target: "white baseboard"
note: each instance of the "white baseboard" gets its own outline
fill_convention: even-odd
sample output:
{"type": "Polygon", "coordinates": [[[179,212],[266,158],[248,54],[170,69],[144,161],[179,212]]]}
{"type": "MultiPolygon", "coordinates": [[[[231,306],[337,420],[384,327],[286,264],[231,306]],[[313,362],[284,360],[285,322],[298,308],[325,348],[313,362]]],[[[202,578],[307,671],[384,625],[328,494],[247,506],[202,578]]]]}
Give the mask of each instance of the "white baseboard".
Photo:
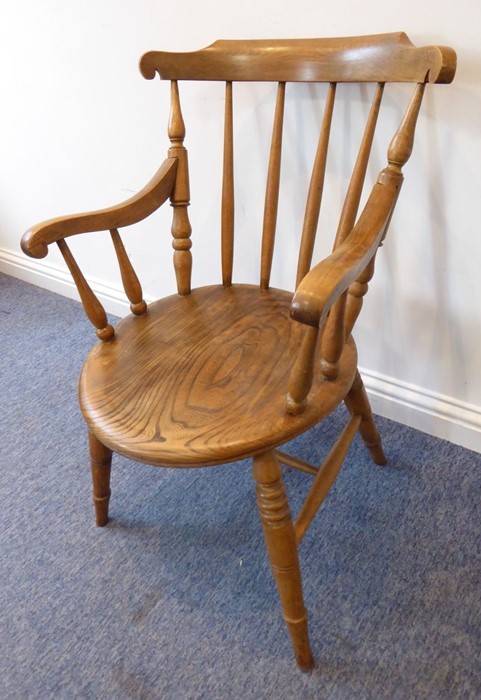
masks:
{"type": "Polygon", "coordinates": [[[401,423],[475,451],[481,454],[481,408],[475,405],[460,401],[451,397],[431,391],[367,369],[360,368],[364,382],[374,413],[401,423]]]}
{"type": "MultiPolygon", "coordinates": [[[[425,389],[370,370],[361,368],[361,372],[374,412],[380,415],[475,451],[481,454],[481,407],[459,401],[451,397],[433,392],[425,389]]],[[[78,300],[78,293],[67,270],[57,266],[31,259],[19,254],[0,248],[0,271],[67,297],[78,300]]],[[[89,283],[108,313],[123,316],[129,313],[129,306],[122,291],[97,280],[90,279],[89,283]]]]}
{"type": "MultiPolygon", "coordinates": [[[[51,264],[43,260],[32,259],[20,253],[15,253],[0,247],[0,272],[16,277],[24,281],[75,300],[79,301],[79,295],[69,272],[66,268],[51,264]]],[[[95,293],[108,313],[122,317],[131,312],[123,290],[110,286],[99,280],[89,278],[89,283],[95,293]]]]}

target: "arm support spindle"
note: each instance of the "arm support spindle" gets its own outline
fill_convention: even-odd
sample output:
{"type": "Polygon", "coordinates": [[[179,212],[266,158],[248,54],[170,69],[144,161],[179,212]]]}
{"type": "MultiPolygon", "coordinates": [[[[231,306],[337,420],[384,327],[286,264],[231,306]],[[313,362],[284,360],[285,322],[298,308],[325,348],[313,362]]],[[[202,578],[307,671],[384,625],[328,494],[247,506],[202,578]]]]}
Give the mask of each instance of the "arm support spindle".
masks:
{"type": "Polygon", "coordinates": [[[86,315],[97,330],[96,333],[99,339],[103,341],[107,341],[112,340],[115,336],[114,328],[108,323],[107,316],[103,307],[93,292],[79,268],[65,240],[59,239],[57,244],[73,278],[83,305],[86,315]]]}

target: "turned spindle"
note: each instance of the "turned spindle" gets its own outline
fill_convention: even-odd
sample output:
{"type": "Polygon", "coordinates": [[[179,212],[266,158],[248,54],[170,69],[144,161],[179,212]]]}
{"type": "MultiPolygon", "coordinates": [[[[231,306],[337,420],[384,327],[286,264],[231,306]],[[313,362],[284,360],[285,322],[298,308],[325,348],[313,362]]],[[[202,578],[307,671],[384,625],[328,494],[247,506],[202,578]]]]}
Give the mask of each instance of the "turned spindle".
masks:
{"type": "Polygon", "coordinates": [[[115,336],[114,328],[108,322],[106,313],[102,305],[93,292],[79,268],[65,240],[60,238],[57,244],[73,278],[86,314],[89,319],[96,329],[96,334],[99,339],[103,341],[107,341],[112,340],[115,336]]]}
{"type": "MultiPolygon", "coordinates": [[[[366,124],[363,136],[346,195],[337,230],[334,246],[335,249],[344,241],[352,230],[355,224],[366,174],[384,90],[384,83],[379,83],[376,90],[366,124]]],[[[345,330],[344,326],[347,297],[347,293],[343,293],[332,308],[327,322],[322,344],[322,371],[325,379],[332,380],[336,379],[338,372],[338,363],[344,346],[345,330]]]]}
{"type": "Polygon", "coordinates": [[[231,286],[232,282],[234,239],[234,179],[233,124],[233,110],[232,81],[226,81],[225,108],[224,137],[223,166],[222,193],[221,228],[221,250],[222,272],[222,282],[225,287],[231,286]]]}
{"type": "Polygon", "coordinates": [[[317,473],[306,498],[300,510],[294,526],[296,537],[296,543],[300,543],[340,471],[349,448],[361,422],[361,415],[355,414],[351,418],[327,456],[317,473]]]}
{"type": "Polygon", "coordinates": [[[91,433],[89,433],[89,447],[93,488],[93,500],[95,509],[96,521],[97,526],[102,527],[106,525],[108,521],[108,511],[111,492],[110,487],[110,479],[112,455],[112,450],[106,447],[91,433]]]}
{"type": "Polygon", "coordinates": [[[359,427],[359,431],[364,442],[374,462],[380,466],[384,465],[387,461],[382,448],[381,439],[374,422],[373,416],[368,397],[360,374],[357,372],[351,388],[345,399],[345,403],[348,409],[353,416],[361,416],[361,421],[359,427]]]}
{"type": "Polygon", "coordinates": [[[142,315],[147,309],[147,305],[142,296],[142,289],[138,278],[132,265],[121,238],[117,229],[111,229],[110,232],[119,265],[123,286],[128,299],[129,299],[131,311],[136,315],[142,315]]]}
{"type": "Polygon", "coordinates": [[[310,269],[317,230],[324,185],[329,139],[334,106],[336,87],[336,83],[331,83],[329,87],[320,134],[308,192],[300,246],[296,282],[296,288],[310,269]]]}
{"type": "Polygon", "coordinates": [[[273,255],[277,220],[281,161],[283,120],[284,116],[285,90],[285,82],[279,82],[278,87],[271,144],[266,187],[262,241],[260,286],[262,290],[267,290],[269,286],[273,255]]]}
{"type": "Polygon", "coordinates": [[[171,144],[168,153],[169,157],[175,157],[178,161],[178,166],[175,184],[170,198],[173,209],[173,218],[171,230],[173,238],[172,245],[174,249],[174,265],[179,295],[186,295],[190,293],[191,285],[192,256],[190,251],[192,244],[190,238],[191,230],[187,209],[190,199],[187,151],[183,144],[186,132],[181,110],[177,80],[171,80],[171,109],[168,130],[168,134],[171,144]]]}
{"type": "MultiPolygon", "coordinates": [[[[388,151],[388,165],[380,174],[378,181],[382,183],[395,179],[398,195],[400,190],[403,178],[402,169],[410,157],[413,147],[416,124],[426,84],[418,84],[399,128],[391,141],[388,151]]],[[[349,286],[347,306],[345,317],[345,337],[347,338],[352,331],[363,304],[363,299],[368,290],[368,285],[374,275],[375,255],[357,280],[349,286]]],[[[388,220],[383,233],[383,241],[386,235],[390,220],[388,220]]]]}
{"type": "Polygon", "coordinates": [[[301,576],[294,528],[282,479],[282,470],[273,452],[267,452],[253,458],[253,474],[256,484],[257,502],[267,550],[282,607],[284,619],[289,631],[298,665],[303,670],[308,670],[314,666],[308,635],[307,614],[304,606],[301,576]]]}
{"type": "Polygon", "coordinates": [[[286,411],[292,415],[297,415],[303,412],[307,405],[307,398],[313,382],[314,364],[319,333],[319,328],[307,327],[304,332],[304,336],[289,378],[288,391],[286,398],[286,411]]]}
{"type": "Polygon", "coordinates": [[[414,143],[415,129],[424,93],[425,87],[424,82],[417,85],[405,115],[399,128],[393,138],[388,149],[388,164],[387,171],[391,173],[401,173],[402,168],[410,158],[414,143]]]}
{"type": "Polygon", "coordinates": [[[348,289],[348,294],[345,315],[345,326],[344,328],[346,340],[351,333],[362,308],[364,297],[368,291],[369,283],[374,275],[375,261],[375,255],[368,264],[363,272],[356,281],[351,284],[348,289]]]}

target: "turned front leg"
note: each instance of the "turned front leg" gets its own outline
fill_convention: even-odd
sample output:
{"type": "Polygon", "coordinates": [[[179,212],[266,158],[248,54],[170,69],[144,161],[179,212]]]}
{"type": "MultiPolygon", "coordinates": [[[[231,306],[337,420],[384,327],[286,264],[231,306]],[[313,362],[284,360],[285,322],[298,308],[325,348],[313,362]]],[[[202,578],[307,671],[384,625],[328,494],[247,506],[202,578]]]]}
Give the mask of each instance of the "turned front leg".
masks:
{"type": "Polygon", "coordinates": [[[108,521],[108,513],[110,494],[110,478],[112,455],[112,451],[106,447],[91,433],[89,433],[89,446],[93,487],[93,497],[97,526],[105,526],[108,521]]]}
{"type": "Polygon", "coordinates": [[[299,562],[294,529],[287,498],[282,481],[282,473],[280,465],[272,452],[268,452],[253,458],[253,475],[256,482],[257,501],[267,549],[272,569],[282,606],[284,618],[290,633],[297,662],[301,670],[310,670],[314,664],[308,636],[307,614],[304,606],[299,562]]]}

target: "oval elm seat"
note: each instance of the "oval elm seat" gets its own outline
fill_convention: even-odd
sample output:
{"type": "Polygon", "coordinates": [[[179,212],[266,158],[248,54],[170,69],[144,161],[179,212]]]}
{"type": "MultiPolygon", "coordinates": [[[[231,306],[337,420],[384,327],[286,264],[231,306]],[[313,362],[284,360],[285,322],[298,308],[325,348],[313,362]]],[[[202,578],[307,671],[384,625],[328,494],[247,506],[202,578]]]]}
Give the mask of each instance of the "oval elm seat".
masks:
{"type": "Polygon", "coordinates": [[[197,289],[187,296],[174,295],[151,304],[144,316],[128,316],[117,324],[115,340],[95,345],[82,370],[79,387],[81,409],[90,429],[102,443],[134,459],[156,465],[187,466],[212,465],[239,459],[281,444],[316,423],[336,407],[349,390],[356,372],[357,355],[353,340],[345,345],[337,380],[326,382],[319,376],[315,378],[307,409],[298,416],[289,415],[284,408],[289,374],[306,327],[288,318],[292,293],[272,289],[263,292],[256,286],[236,285],[231,287],[213,286],[197,289]]]}

